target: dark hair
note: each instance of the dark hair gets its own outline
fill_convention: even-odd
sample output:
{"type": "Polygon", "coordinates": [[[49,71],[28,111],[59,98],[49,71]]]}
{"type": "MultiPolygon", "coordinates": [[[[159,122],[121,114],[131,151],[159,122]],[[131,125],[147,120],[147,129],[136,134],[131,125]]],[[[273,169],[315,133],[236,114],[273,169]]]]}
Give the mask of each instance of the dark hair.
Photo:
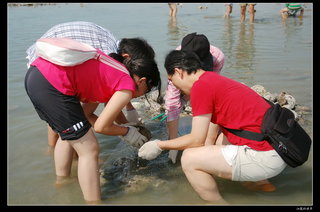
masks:
{"type": "Polygon", "coordinates": [[[166,56],[164,65],[166,69],[168,75],[172,75],[174,74],[174,70],[175,68],[179,68],[184,70],[189,74],[198,72],[197,71],[197,70],[202,68],[200,59],[199,58],[194,52],[188,51],[177,50],[173,50],[166,56]]]}
{"type": "Polygon", "coordinates": [[[121,63],[123,63],[125,59],[125,58],[120,55],[116,53],[111,53],[107,55],[109,56],[121,63]]]}
{"type": "Polygon", "coordinates": [[[160,73],[157,65],[154,59],[129,59],[131,60],[126,60],[125,59],[124,64],[129,71],[132,78],[134,74],[141,78],[144,77],[148,80],[146,82],[149,92],[153,87],[157,87],[159,93],[158,95],[157,102],[160,103],[161,101],[161,82],[160,73]]]}
{"type": "Polygon", "coordinates": [[[124,38],[120,41],[118,49],[118,54],[129,54],[130,58],[132,59],[145,58],[154,59],[155,55],[155,53],[153,49],[147,42],[147,41],[141,38],[124,38]]]}

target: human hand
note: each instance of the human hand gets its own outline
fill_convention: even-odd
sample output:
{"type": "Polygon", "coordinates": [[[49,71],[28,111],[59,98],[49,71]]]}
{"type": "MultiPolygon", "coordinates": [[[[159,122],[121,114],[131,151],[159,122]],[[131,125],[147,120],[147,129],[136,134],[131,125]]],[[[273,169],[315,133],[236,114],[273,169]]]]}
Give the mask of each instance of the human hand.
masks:
{"type": "MultiPolygon", "coordinates": [[[[128,143],[134,147],[138,147],[137,148],[141,147],[144,143],[148,141],[148,139],[140,133],[139,132],[137,128],[132,126],[127,126],[129,129],[128,133],[124,136],[120,136],[120,138],[121,138],[128,143]]],[[[124,125],[123,125],[121,126],[126,126],[124,125]]]]}
{"type": "Polygon", "coordinates": [[[144,159],[149,160],[155,159],[157,156],[161,154],[162,150],[159,146],[158,147],[157,141],[161,141],[159,140],[155,140],[147,142],[142,146],[141,147],[138,152],[138,156],[144,159]]]}

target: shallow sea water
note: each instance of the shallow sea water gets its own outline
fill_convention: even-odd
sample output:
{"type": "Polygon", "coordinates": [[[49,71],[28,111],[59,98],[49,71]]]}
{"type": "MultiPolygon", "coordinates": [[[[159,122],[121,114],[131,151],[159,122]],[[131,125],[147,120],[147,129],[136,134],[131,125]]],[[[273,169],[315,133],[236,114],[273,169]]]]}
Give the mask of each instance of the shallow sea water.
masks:
{"type": "MultiPolygon", "coordinates": [[[[221,74],[250,85],[260,84],[273,93],[288,92],[296,98],[298,104],[312,108],[313,104],[313,4],[306,4],[304,19],[294,18],[282,21],[278,12],[284,5],[279,3],[257,3],[256,8],[256,18],[254,24],[239,22],[239,6],[235,3],[231,18],[227,20],[223,18],[225,4],[194,4],[186,3],[179,7],[175,21],[168,16],[169,9],[166,3],[131,4],[127,3],[118,4],[71,3],[32,7],[8,7],[8,67],[7,71],[8,105],[7,174],[8,178],[7,189],[7,205],[81,205],[85,203],[77,180],[61,188],[54,187],[55,177],[53,158],[45,154],[47,142],[45,123],[39,119],[24,89],[24,78],[26,71],[26,49],[53,25],[64,22],[80,20],[94,22],[110,30],[117,38],[142,36],[152,45],[156,53],[156,59],[165,85],[166,72],[163,65],[166,54],[177,47],[186,34],[196,32],[205,34],[212,44],[220,48],[225,53],[225,64],[221,74]],[[199,10],[200,5],[209,6],[206,10],[199,10]]],[[[149,162],[144,166],[130,170],[130,174],[124,183],[122,177],[106,180],[101,186],[104,205],[202,205],[207,203],[200,199],[190,185],[182,172],[180,164],[171,164],[167,158],[168,152],[163,152],[157,159],[149,162]]],[[[217,178],[219,189],[224,198],[232,205],[279,205],[308,206],[313,204],[313,149],[308,160],[303,166],[294,169],[289,167],[280,174],[270,180],[277,188],[276,192],[268,193],[248,191],[239,183],[217,178]]],[[[135,158],[136,151],[118,138],[96,134],[101,147],[100,159],[102,170],[108,170],[113,161],[120,157],[135,158]]],[[[165,125],[157,121],[150,121],[148,116],[144,113],[144,107],[138,109],[155,138],[163,139],[167,137],[165,125]]],[[[313,132],[313,113],[304,116],[303,126],[312,138],[313,132]]],[[[180,121],[179,134],[185,134],[190,131],[191,117],[183,117],[180,121]]],[[[77,178],[76,160],[72,170],[72,176],[77,178]]]]}

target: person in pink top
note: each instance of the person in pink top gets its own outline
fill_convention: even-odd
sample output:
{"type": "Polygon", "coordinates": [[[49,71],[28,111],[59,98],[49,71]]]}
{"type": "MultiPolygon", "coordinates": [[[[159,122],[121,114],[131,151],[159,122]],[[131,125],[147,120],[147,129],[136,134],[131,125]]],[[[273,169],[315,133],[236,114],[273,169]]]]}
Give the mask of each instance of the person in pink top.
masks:
{"type": "MultiPolygon", "coordinates": [[[[218,48],[210,44],[206,36],[202,34],[190,33],[183,38],[180,46],[177,47],[176,50],[183,50],[192,51],[196,53],[199,57],[202,63],[203,69],[207,71],[211,71],[215,72],[220,73],[223,67],[224,63],[224,55],[222,51],[218,48]]],[[[168,84],[165,95],[165,104],[167,119],[167,124],[169,139],[177,138],[178,132],[179,116],[183,106],[189,99],[189,95],[183,95],[179,89],[173,85],[171,81],[168,80],[168,84]]],[[[178,151],[174,150],[169,150],[169,157],[174,164],[177,157],[178,151]]],[[[207,143],[209,146],[210,142],[207,143]]]]}
{"type": "MultiPolygon", "coordinates": [[[[135,58],[147,58],[154,59],[155,55],[153,48],[149,45],[147,41],[141,38],[123,38],[119,41],[111,32],[111,31],[101,26],[91,22],[81,21],[75,21],[71,22],[67,22],[58,24],[53,26],[45,33],[40,37],[42,38],[67,37],[92,46],[101,50],[108,55],[112,54],[114,58],[118,56],[126,59],[135,58]]],[[[126,107],[126,116],[123,114],[119,115],[118,121],[122,123],[124,119],[130,122],[134,122],[139,123],[141,119],[138,113],[130,102],[126,107]]],[[[47,153],[50,154],[54,152],[54,148],[59,137],[60,136],[56,133],[48,126],[47,128],[48,134],[48,146],[47,153]]],[[[35,43],[26,50],[28,62],[27,66],[29,67],[32,62],[38,57],[36,53],[35,43]]]]}
{"type": "Polygon", "coordinates": [[[90,59],[79,65],[68,67],[60,66],[52,63],[40,57],[33,62],[28,70],[25,79],[25,89],[40,118],[48,123],[48,124],[59,136],[55,149],[54,156],[57,181],[62,182],[70,176],[73,151],[75,150],[78,156],[78,179],[85,200],[89,202],[99,202],[101,199],[99,165],[98,166],[99,145],[93,131],[106,135],[119,136],[126,142],[135,147],[140,147],[143,143],[147,141],[146,137],[139,133],[137,128],[126,125],[118,125],[114,123],[123,108],[129,103],[131,99],[145,94],[155,87],[160,91],[161,87],[160,74],[156,62],[152,59],[138,59],[124,60],[124,65],[99,50],[99,54],[106,56],[106,63],[95,59],[90,59]],[[107,103],[99,116],[95,115],[94,113],[100,103],[107,103]]]}
{"type": "Polygon", "coordinates": [[[186,94],[190,95],[192,110],[192,129],[190,133],[180,137],[163,141],[158,140],[154,140],[147,142],[140,148],[138,153],[139,157],[149,160],[155,159],[164,150],[184,150],[181,159],[181,163],[182,169],[192,187],[202,199],[214,203],[226,203],[219,191],[215,178],[218,177],[234,181],[251,181],[258,182],[275,176],[281,173],[287,165],[267,140],[255,141],[236,136],[224,128],[253,131],[261,134],[261,127],[264,116],[270,106],[263,98],[249,87],[241,83],[216,73],[203,70],[200,59],[195,53],[188,51],[181,51],[173,50],[167,56],[165,60],[165,66],[169,80],[186,94]],[[215,123],[213,145],[205,145],[210,128],[211,123],[215,123]]]}

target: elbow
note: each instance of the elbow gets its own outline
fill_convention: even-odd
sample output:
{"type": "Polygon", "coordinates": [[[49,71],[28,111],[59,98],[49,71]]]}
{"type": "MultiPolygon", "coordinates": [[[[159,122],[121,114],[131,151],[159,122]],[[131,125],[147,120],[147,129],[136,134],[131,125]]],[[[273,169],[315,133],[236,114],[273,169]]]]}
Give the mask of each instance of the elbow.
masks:
{"type": "Polygon", "coordinates": [[[204,146],[205,140],[201,139],[196,139],[194,142],[194,147],[197,147],[204,146]]]}
{"type": "Polygon", "coordinates": [[[194,137],[193,140],[191,148],[192,147],[199,147],[204,146],[205,142],[205,138],[198,137],[194,137]]]}
{"type": "Polygon", "coordinates": [[[93,127],[95,132],[98,133],[102,133],[103,131],[103,127],[96,123],[95,123],[93,127]]]}
{"type": "Polygon", "coordinates": [[[95,132],[98,133],[102,134],[106,134],[108,133],[105,126],[97,121],[95,122],[93,127],[95,132]]]}

